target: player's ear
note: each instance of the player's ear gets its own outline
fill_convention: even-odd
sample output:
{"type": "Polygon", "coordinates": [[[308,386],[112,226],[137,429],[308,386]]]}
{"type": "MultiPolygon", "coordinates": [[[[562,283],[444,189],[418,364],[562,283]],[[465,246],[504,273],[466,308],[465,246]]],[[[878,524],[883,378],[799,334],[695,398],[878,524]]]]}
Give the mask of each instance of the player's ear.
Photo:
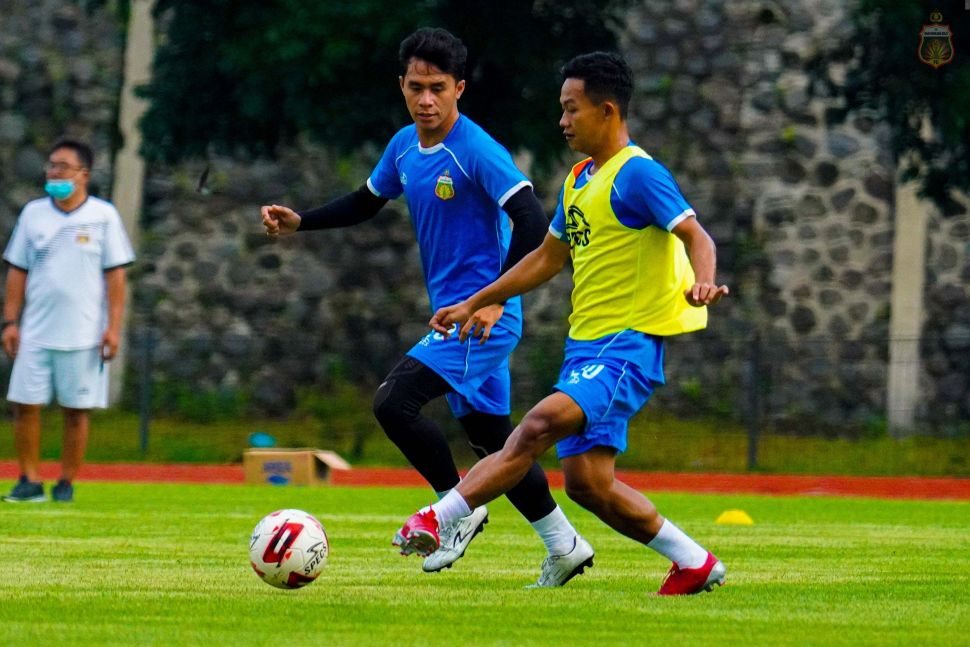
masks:
{"type": "Polygon", "coordinates": [[[459,80],[456,84],[456,99],[461,97],[465,88],[465,80],[459,80]]]}
{"type": "Polygon", "coordinates": [[[404,93],[405,85],[405,81],[404,76],[399,76],[399,83],[402,93],[404,93]]]}

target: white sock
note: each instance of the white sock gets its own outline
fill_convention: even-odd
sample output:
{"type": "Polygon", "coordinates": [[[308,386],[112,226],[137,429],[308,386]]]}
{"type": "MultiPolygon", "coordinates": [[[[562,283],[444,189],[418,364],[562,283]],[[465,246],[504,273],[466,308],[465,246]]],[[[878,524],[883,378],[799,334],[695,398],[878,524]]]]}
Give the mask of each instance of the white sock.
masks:
{"type": "Polygon", "coordinates": [[[439,491],[435,491],[437,496],[439,501],[445,497],[448,493],[452,491],[453,490],[449,489],[448,490],[437,492],[439,491]]]}
{"type": "Polygon", "coordinates": [[[471,514],[471,510],[465,500],[457,490],[453,489],[438,502],[430,506],[435,513],[440,528],[441,527],[448,525],[461,518],[471,514]]]}
{"type": "Polygon", "coordinates": [[[530,524],[543,541],[550,555],[562,555],[571,551],[574,545],[577,532],[565,516],[558,504],[554,510],[544,517],[530,524]]]}
{"type": "Polygon", "coordinates": [[[697,568],[703,565],[706,560],[708,551],[702,547],[669,520],[666,519],[655,537],[646,545],[669,559],[681,568],[697,568]]]}

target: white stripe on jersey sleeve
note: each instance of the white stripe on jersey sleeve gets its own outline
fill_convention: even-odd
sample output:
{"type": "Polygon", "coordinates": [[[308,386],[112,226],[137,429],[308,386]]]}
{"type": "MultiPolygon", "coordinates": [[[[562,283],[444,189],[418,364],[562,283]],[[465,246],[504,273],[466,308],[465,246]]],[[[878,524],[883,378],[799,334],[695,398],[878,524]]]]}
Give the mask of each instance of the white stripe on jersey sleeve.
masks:
{"type": "Polygon", "coordinates": [[[668,232],[673,230],[678,224],[687,218],[692,216],[696,217],[696,214],[692,208],[688,208],[680,214],[672,219],[668,224],[666,229],[668,232]]]}
{"type": "Polygon", "coordinates": [[[374,186],[371,181],[370,177],[367,178],[366,184],[368,188],[376,197],[383,198],[383,197],[374,186]]]}
{"type": "Polygon", "coordinates": [[[507,191],[499,198],[498,203],[499,207],[504,207],[504,204],[514,195],[520,190],[525,187],[534,187],[530,181],[522,180],[507,191]]]}

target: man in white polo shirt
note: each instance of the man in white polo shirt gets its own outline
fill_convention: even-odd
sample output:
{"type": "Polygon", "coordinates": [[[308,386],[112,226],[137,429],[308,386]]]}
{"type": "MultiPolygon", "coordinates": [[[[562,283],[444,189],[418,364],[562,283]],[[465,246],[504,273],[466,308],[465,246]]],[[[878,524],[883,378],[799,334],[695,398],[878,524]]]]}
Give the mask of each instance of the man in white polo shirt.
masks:
{"type": "Polygon", "coordinates": [[[8,265],[1,339],[4,351],[14,360],[7,397],[15,411],[14,436],[21,476],[5,502],[38,502],[47,500],[39,477],[40,411],[55,395],[64,415],[61,480],[50,490],[54,501],[73,501],[73,480],[81,464],[87,444],[90,409],[107,407],[108,368],[104,363],[114,357],[119,346],[125,291],[125,267],[134,261],[134,254],[117,210],[110,203],[88,195],[88,182],[94,154],[86,144],[66,139],[54,145],[47,162],[45,190],[50,196],[32,201],[23,208],[3,256],[8,265]]]}

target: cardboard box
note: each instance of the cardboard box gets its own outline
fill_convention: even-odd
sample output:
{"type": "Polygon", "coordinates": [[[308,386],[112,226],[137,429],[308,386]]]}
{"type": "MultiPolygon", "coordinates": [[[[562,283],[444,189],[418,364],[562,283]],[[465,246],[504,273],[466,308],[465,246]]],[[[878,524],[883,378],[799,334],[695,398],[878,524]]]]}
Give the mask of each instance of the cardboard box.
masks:
{"type": "Polygon", "coordinates": [[[327,483],[330,479],[331,471],[351,469],[350,465],[335,452],[309,448],[294,448],[290,449],[272,448],[270,449],[248,449],[243,452],[243,463],[246,483],[257,483],[279,485],[318,485],[327,483]]]}

